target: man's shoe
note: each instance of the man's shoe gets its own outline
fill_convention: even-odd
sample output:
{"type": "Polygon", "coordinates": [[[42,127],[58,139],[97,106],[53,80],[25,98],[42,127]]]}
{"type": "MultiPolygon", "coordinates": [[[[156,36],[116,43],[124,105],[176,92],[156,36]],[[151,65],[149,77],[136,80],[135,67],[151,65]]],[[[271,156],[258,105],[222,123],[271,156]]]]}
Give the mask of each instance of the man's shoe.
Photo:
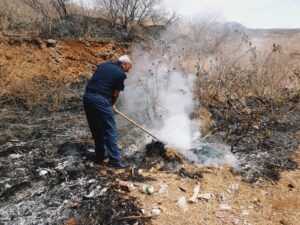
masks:
{"type": "Polygon", "coordinates": [[[120,163],[108,163],[108,166],[112,168],[119,169],[123,169],[128,168],[131,166],[126,164],[120,163]]]}
{"type": "Polygon", "coordinates": [[[106,159],[95,159],[94,162],[95,164],[104,165],[108,163],[108,160],[106,159]]]}

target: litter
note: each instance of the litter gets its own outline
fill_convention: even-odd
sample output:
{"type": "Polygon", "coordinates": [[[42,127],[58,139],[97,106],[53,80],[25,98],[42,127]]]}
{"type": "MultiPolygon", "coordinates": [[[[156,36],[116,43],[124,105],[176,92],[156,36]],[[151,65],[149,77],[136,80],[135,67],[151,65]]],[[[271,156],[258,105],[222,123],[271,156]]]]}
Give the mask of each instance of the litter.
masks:
{"type": "Polygon", "coordinates": [[[182,212],[187,212],[188,210],[188,206],[186,202],[186,200],[184,196],[183,196],[179,198],[176,204],[184,211],[182,212]]]}
{"type": "Polygon", "coordinates": [[[153,209],[151,212],[152,215],[156,216],[160,215],[161,211],[158,209],[153,209]]]}
{"type": "Polygon", "coordinates": [[[214,199],[214,195],[210,193],[202,193],[204,194],[199,194],[198,197],[199,199],[203,199],[209,201],[213,199],[214,199]]]}
{"type": "Polygon", "coordinates": [[[118,183],[121,190],[128,192],[130,192],[134,190],[135,188],[133,183],[132,182],[128,182],[119,180],[119,183],[118,183]]]}
{"type": "Polygon", "coordinates": [[[150,185],[143,185],[141,191],[145,194],[149,194],[149,195],[155,192],[155,190],[154,186],[150,185]]]}
{"type": "Polygon", "coordinates": [[[200,184],[196,185],[194,189],[193,194],[189,201],[193,203],[197,203],[197,199],[200,189],[200,185],[198,185],[200,184]]]}

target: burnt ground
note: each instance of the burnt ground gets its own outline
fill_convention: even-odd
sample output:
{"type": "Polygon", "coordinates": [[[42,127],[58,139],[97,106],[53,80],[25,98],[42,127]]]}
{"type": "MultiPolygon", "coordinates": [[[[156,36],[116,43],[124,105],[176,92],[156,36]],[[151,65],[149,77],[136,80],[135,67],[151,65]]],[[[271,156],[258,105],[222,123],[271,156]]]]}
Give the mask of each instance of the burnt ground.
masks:
{"type": "MultiPolygon", "coordinates": [[[[13,107],[7,107],[1,110],[0,178],[0,224],[64,224],[71,218],[75,217],[79,224],[134,224],[137,220],[119,221],[120,218],[127,216],[142,215],[139,207],[133,198],[125,198],[116,185],[116,178],[128,180],[131,172],[125,171],[117,172],[111,169],[104,168],[99,165],[95,165],[91,159],[92,153],[92,143],[81,106],[80,100],[68,104],[70,109],[49,114],[44,112],[34,113],[13,107]],[[79,106],[71,109],[71,104],[79,106]]],[[[145,220],[138,223],[144,224],[145,220]]]]}
{"type": "MultiPolygon", "coordinates": [[[[130,216],[142,216],[141,208],[136,199],[125,194],[116,186],[116,179],[127,180],[145,180],[149,178],[134,175],[131,170],[123,171],[116,171],[99,165],[95,165],[91,159],[93,152],[93,145],[84,115],[80,98],[75,98],[66,103],[62,110],[50,113],[45,111],[32,112],[16,106],[6,106],[1,109],[0,167],[0,224],[115,224],[140,224],[151,223],[149,218],[126,220],[121,219],[130,216]]],[[[241,168],[238,172],[247,181],[253,182],[259,179],[278,180],[280,170],[294,169],[298,166],[290,159],[299,144],[299,137],[296,133],[299,128],[299,114],[296,108],[288,111],[283,116],[272,119],[267,116],[256,125],[251,125],[232,120],[230,125],[223,126],[223,130],[218,131],[211,140],[229,138],[226,142],[231,144],[232,150],[241,163],[241,168]],[[245,130],[245,126],[249,127],[246,133],[238,132],[245,130]]],[[[148,157],[144,158],[142,153],[137,153],[137,148],[131,145],[134,141],[131,135],[131,143],[123,143],[124,157],[129,161],[145,168],[161,163],[161,158],[166,156],[159,153],[154,155],[155,160],[148,157]]],[[[182,161],[175,156],[176,163],[166,161],[165,164],[170,165],[161,168],[175,171],[182,177],[201,178],[202,174],[191,174],[175,166],[182,161]]],[[[128,130],[119,133],[123,140],[128,130]]],[[[149,148],[161,148],[160,144],[147,147],[149,148]]]]}
{"type": "Polygon", "coordinates": [[[214,135],[210,139],[210,141],[222,141],[226,143],[231,147],[231,152],[238,158],[241,168],[237,172],[248,182],[254,182],[260,179],[271,181],[278,181],[280,177],[280,172],[284,170],[293,170],[298,167],[297,163],[291,160],[300,143],[300,138],[299,134],[300,126],[300,107],[299,95],[295,95],[294,97],[290,98],[283,102],[275,102],[270,100],[252,97],[245,99],[243,103],[239,100],[235,99],[220,103],[213,104],[208,107],[211,112],[216,123],[214,135]]]}

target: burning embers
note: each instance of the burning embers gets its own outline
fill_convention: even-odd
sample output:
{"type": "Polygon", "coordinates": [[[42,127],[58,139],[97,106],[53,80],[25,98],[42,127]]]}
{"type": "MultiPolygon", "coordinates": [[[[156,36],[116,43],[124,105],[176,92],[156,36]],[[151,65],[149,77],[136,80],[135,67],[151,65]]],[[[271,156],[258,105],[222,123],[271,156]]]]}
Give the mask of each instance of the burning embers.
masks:
{"type": "Polygon", "coordinates": [[[163,142],[157,141],[152,141],[152,142],[146,145],[146,156],[151,157],[155,157],[159,156],[163,158],[165,160],[171,162],[176,162],[181,163],[186,159],[175,149],[170,147],[166,147],[166,146],[163,142]]]}

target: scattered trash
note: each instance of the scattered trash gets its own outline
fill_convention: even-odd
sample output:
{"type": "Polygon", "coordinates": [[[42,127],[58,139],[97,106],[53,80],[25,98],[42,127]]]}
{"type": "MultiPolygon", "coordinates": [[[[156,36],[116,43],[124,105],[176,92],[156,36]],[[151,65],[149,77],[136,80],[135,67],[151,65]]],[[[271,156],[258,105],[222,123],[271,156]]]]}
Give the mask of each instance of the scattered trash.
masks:
{"type": "Polygon", "coordinates": [[[129,192],[133,191],[135,188],[133,183],[132,182],[128,182],[119,180],[118,182],[120,189],[124,191],[129,192]]]}
{"type": "Polygon", "coordinates": [[[150,194],[149,195],[155,192],[155,190],[154,186],[150,185],[143,185],[141,191],[146,194],[150,194]]]}
{"type": "Polygon", "coordinates": [[[200,186],[198,183],[194,188],[193,194],[191,198],[188,200],[193,203],[197,203],[197,198],[200,190],[200,186]]]}
{"type": "Polygon", "coordinates": [[[219,204],[219,210],[228,211],[226,210],[231,210],[231,206],[230,206],[227,204],[219,204]]]}
{"type": "Polygon", "coordinates": [[[188,206],[186,202],[186,200],[184,196],[183,196],[179,198],[176,204],[184,211],[182,212],[187,212],[188,210],[188,206]]]}
{"type": "Polygon", "coordinates": [[[142,214],[145,215],[146,214],[146,210],[145,209],[141,209],[142,214]]]}
{"type": "Polygon", "coordinates": [[[156,216],[160,215],[161,212],[160,209],[153,209],[151,212],[152,215],[156,216]]]}
{"type": "Polygon", "coordinates": [[[214,195],[210,193],[202,193],[204,194],[199,194],[198,197],[200,199],[204,199],[208,201],[212,200],[213,198],[214,200],[214,195]]]}

